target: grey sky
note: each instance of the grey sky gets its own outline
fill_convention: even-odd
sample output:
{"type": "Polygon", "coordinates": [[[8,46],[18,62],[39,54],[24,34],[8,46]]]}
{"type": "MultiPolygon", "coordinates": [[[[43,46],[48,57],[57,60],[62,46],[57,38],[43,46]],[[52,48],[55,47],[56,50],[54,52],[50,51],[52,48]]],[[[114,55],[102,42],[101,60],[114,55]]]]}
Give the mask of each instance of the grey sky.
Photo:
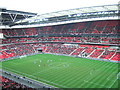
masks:
{"type": "Polygon", "coordinates": [[[83,7],[96,6],[103,5],[114,4],[118,4],[119,0],[0,0],[0,7],[6,8],[9,9],[22,11],[33,12],[41,14],[46,13],[58,11],[62,10],[66,10],[71,9],[83,7]]]}

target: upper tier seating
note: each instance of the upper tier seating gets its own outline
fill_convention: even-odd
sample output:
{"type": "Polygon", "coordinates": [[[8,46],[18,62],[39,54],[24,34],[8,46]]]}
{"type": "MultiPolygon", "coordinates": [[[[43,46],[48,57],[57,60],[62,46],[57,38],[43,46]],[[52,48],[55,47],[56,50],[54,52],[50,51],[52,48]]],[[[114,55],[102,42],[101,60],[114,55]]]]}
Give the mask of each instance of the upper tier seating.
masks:
{"type": "Polygon", "coordinates": [[[10,36],[35,36],[39,34],[73,34],[71,35],[75,34],[75,35],[84,33],[85,34],[92,34],[90,33],[95,34],[115,34],[120,33],[119,24],[118,25],[119,20],[109,20],[107,21],[95,21],[85,22],[75,23],[62,25],[50,26],[43,27],[31,28],[14,29],[12,29],[8,30],[10,29],[3,30],[1,31],[5,34],[3,35],[10,36]]]}

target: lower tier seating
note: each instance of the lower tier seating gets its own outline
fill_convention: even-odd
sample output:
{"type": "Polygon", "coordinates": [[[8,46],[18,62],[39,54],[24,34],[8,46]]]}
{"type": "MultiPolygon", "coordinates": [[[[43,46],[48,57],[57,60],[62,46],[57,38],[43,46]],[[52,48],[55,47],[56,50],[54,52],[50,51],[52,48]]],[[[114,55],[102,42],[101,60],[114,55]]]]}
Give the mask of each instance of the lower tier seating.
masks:
{"type": "Polygon", "coordinates": [[[60,44],[44,43],[37,43],[35,44],[21,44],[15,45],[15,44],[4,46],[1,47],[3,48],[0,52],[0,58],[3,59],[9,58],[12,57],[27,55],[35,53],[38,53],[38,49],[42,49],[43,52],[48,53],[52,53],[63,54],[77,56],[89,58],[105,59],[107,60],[120,61],[120,59],[117,57],[120,55],[120,51],[118,47],[103,46],[97,45],[87,45],[71,44],[60,44]]]}
{"type": "MultiPolygon", "coordinates": [[[[24,90],[22,89],[27,89],[30,88],[26,86],[21,84],[17,83],[16,82],[2,76],[0,76],[0,81],[3,83],[0,83],[0,88],[1,86],[3,90],[9,90],[20,89],[24,90]]],[[[32,90],[33,89],[31,89],[31,90],[32,90]]],[[[29,89],[29,90],[30,90],[30,89],[29,89]]]]}

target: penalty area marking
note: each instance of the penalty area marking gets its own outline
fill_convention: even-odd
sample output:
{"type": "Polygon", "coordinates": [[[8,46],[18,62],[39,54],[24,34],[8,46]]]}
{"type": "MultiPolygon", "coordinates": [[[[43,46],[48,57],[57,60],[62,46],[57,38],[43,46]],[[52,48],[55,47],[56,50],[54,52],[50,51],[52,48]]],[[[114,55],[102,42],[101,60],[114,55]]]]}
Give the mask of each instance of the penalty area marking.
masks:
{"type": "Polygon", "coordinates": [[[100,85],[93,82],[91,82],[84,80],[84,82],[90,83],[95,85],[104,87],[105,89],[105,86],[104,85],[100,85]]]}
{"type": "Polygon", "coordinates": [[[110,88],[114,85],[117,80],[116,78],[114,81],[109,88],[110,88]]]}
{"type": "Polygon", "coordinates": [[[114,81],[109,88],[111,88],[119,78],[120,72],[117,74],[117,77],[114,81]]]}

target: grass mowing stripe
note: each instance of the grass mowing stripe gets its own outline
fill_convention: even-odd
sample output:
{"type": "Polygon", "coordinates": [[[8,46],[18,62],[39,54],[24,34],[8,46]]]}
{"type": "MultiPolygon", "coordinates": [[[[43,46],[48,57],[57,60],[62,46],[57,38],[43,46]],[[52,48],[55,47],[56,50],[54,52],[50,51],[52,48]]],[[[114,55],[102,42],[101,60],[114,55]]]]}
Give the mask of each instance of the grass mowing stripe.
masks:
{"type": "MultiPolygon", "coordinates": [[[[96,79],[92,78],[89,80],[87,81],[92,81],[92,83],[95,82],[93,83],[97,83],[98,86],[99,84],[100,83],[102,83],[102,87],[103,85],[104,87],[103,82],[103,78],[105,80],[106,77],[100,77],[103,76],[104,76],[104,72],[100,72],[96,73],[98,72],[93,73],[97,75],[94,75],[98,77],[94,78],[96,79]],[[99,75],[100,73],[101,75],[101,76],[99,75]],[[100,82],[100,81],[101,81],[102,82],[100,82]]],[[[100,85],[100,86],[101,86],[101,85],[100,85]]]]}
{"type": "MultiPolygon", "coordinates": [[[[76,78],[72,78],[71,76],[71,79],[69,81],[65,81],[70,85],[71,85],[76,82],[82,79],[84,79],[86,75],[85,72],[87,71],[83,71],[84,74],[80,74],[79,71],[76,75],[76,78]],[[69,83],[69,82],[74,80],[75,79],[77,81],[73,82],[69,83]],[[80,79],[79,80],[79,78],[80,78],[80,79]],[[83,78],[83,77],[84,77],[84,78],[83,78]]],[[[87,74],[87,76],[88,76],[88,75],[87,74]]],[[[79,82],[78,83],[79,85],[79,82]]]]}
{"type": "MultiPolygon", "coordinates": [[[[111,71],[113,71],[117,68],[115,63],[109,62],[100,61],[87,59],[64,56],[44,54],[40,54],[40,55],[29,56],[24,58],[12,60],[5,62],[3,62],[3,66],[9,68],[13,69],[22,73],[19,74],[26,73],[23,75],[27,74],[32,75],[35,77],[33,78],[38,78],[39,80],[50,84],[53,85],[60,87],[64,87],[70,88],[68,87],[75,88],[92,88],[96,87],[105,88],[107,84],[108,85],[110,86],[114,82],[115,78],[114,80],[112,77],[114,74],[110,76],[110,79],[111,81],[108,80],[108,84],[104,83],[103,82],[104,78],[105,80],[108,75],[114,72],[111,71]],[[95,75],[91,75],[91,73],[96,73],[95,75]],[[50,60],[52,60],[52,62],[47,62],[50,60]],[[48,66],[51,64],[52,64],[52,66],[48,66]],[[97,72],[94,72],[94,68],[95,70],[97,72]],[[93,84],[94,82],[98,82],[94,84],[93,84]],[[92,83],[87,83],[90,82],[92,83]],[[35,63],[36,61],[36,65],[35,63]],[[41,61],[43,62],[40,62],[41,61]],[[104,74],[101,74],[102,73],[104,74]]],[[[116,81],[115,83],[112,87],[116,85],[116,81]]],[[[31,78],[33,77],[27,76],[31,78]]],[[[13,72],[15,72],[14,70],[13,72]]]]}
{"type": "MultiPolygon", "coordinates": [[[[26,74],[21,72],[20,72],[7,68],[9,71],[13,71],[18,74],[19,72],[20,76],[22,74],[26,76],[32,77],[32,79],[37,78],[35,76],[26,74]]],[[[38,80],[45,81],[42,83],[50,83],[54,85],[56,85],[60,87],[64,87],[65,89],[65,86],[60,85],[46,80],[38,78],[40,79],[38,80]]]]}
{"type": "Polygon", "coordinates": [[[5,70],[13,72],[16,74],[18,74],[24,76],[28,76],[34,78],[32,77],[36,78],[34,76],[26,74],[22,72],[17,71],[13,69],[7,68],[5,66],[5,70]]]}
{"type": "MultiPolygon", "coordinates": [[[[84,79],[86,78],[84,74],[81,74],[81,75],[77,77],[76,81],[74,82],[69,83],[69,85],[72,85],[76,87],[76,85],[79,85],[77,84],[82,85],[80,84],[84,83],[84,79]],[[73,83],[77,82],[76,83],[76,84],[73,83]],[[82,82],[79,82],[80,81],[82,82]]],[[[86,75],[89,76],[89,75],[90,74],[86,75]]],[[[86,71],[85,70],[85,72],[86,72],[86,71]]]]}
{"type": "MultiPolygon", "coordinates": [[[[54,75],[52,78],[56,79],[55,78],[54,75]]],[[[63,64],[59,64],[58,66],[62,65],[63,64]]],[[[55,68],[57,67],[52,67],[52,69],[55,68]]],[[[49,74],[50,75],[52,72],[49,73],[49,74]]],[[[56,74],[55,72],[54,74],[56,74]]]]}
{"type": "MultiPolygon", "coordinates": [[[[104,76],[104,77],[102,77],[102,78],[100,76],[98,76],[98,79],[96,79],[97,82],[99,80],[99,82],[98,83],[101,83],[104,84],[108,82],[108,80],[106,79],[107,77],[106,76],[108,76],[110,74],[108,71],[109,71],[109,68],[104,70],[103,72],[101,72],[102,76],[104,76]],[[101,79],[100,79],[101,78],[101,79]]],[[[107,87],[107,86],[106,86],[107,87]]]]}
{"type": "MultiPolygon", "coordinates": [[[[101,76],[96,77],[96,79],[93,80],[96,81],[97,84],[99,82],[99,83],[102,83],[102,84],[105,83],[106,77],[103,77],[101,78],[101,76]],[[98,78],[98,79],[97,78],[98,78]],[[97,79],[97,80],[96,79],[97,79]],[[104,81],[103,81],[104,80],[104,81]],[[100,82],[101,81],[101,82],[100,82]]],[[[103,72],[101,73],[102,74],[102,76],[105,76],[107,74],[103,72]]],[[[110,70],[105,69],[106,71],[110,71],[110,70]]],[[[108,68],[109,69],[109,68],[108,68]]]]}
{"type": "MultiPolygon", "coordinates": [[[[62,83],[68,82],[67,83],[74,80],[75,79],[77,79],[75,78],[71,78],[74,76],[68,78],[70,78],[70,79],[66,81],[66,80],[64,80],[65,82],[62,83]]],[[[76,73],[77,78],[79,77],[80,74],[77,74],[80,72],[76,73]],[[77,75],[78,75],[78,76],[77,77],[77,75]]]]}
{"type": "MultiPolygon", "coordinates": [[[[63,79],[64,80],[62,81],[60,82],[65,83],[63,81],[64,81],[67,81],[63,79]]],[[[63,71],[64,75],[66,78],[65,74],[66,75],[63,71]]],[[[53,79],[59,78],[57,77],[53,79]]],[[[62,80],[63,77],[60,79],[62,80]]],[[[57,81],[56,79],[54,82],[57,81]]],[[[68,78],[70,78],[69,76],[68,78]]]]}

